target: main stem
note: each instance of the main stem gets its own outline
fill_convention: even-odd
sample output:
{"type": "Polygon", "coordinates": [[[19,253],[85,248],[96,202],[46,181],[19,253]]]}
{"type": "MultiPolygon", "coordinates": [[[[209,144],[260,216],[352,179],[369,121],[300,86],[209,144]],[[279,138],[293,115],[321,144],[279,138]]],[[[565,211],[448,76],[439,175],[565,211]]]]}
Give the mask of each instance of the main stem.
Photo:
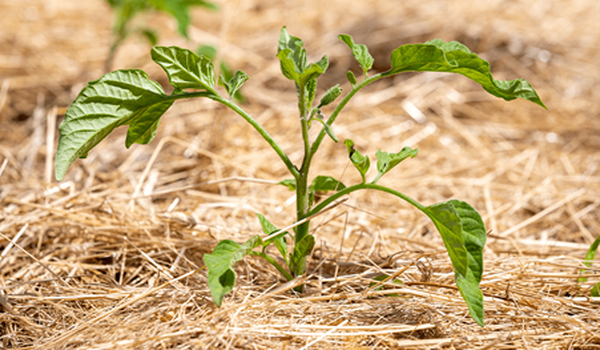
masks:
{"type": "MultiPolygon", "coordinates": [[[[308,186],[308,180],[311,156],[311,152],[309,136],[308,116],[309,110],[306,87],[299,87],[299,99],[298,103],[300,114],[300,118],[304,148],[304,158],[296,180],[296,185],[297,221],[301,220],[305,218],[310,208],[308,186]]],[[[310,220],[295,228],[295,244],[297,245],[308,235],[310,224],[310,220]]],[[[299,276],[305,273],[306,269],[306,255],[298,259],[296,266],[290,266],[293,276],[299,276]]],[[[303,286],[299,286],[296,291],[302,291],[303,286]]]]}

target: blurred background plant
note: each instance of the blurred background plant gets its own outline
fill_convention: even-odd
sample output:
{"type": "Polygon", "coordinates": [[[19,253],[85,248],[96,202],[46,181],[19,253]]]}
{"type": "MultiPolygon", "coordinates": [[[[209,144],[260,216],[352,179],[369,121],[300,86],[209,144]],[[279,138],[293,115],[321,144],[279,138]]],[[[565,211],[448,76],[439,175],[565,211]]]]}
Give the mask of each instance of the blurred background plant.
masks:
{"type": "Polygon", "coordinates": [[[217,5],[211,2],[200,0],[104,0],[109,4],[113,11],[113,21],[112,34],[113,36],[105,66],[105,71],[110,72],[115,55],[119,47],[127,38],[131,34],[138,34],[144,36],[152,46],[157,45],[159,38],[159,34],[155,29],[144,26],[139,27],[132,24],[133,20],[137,15],[145,12],[154,11],[163,12],[172,16],[178,23],[178,32],[186,38],[189,38],[188,33],[188,28],[190,21],[189,7],[203,7],[212,10],[218,10],[217,5]]]}

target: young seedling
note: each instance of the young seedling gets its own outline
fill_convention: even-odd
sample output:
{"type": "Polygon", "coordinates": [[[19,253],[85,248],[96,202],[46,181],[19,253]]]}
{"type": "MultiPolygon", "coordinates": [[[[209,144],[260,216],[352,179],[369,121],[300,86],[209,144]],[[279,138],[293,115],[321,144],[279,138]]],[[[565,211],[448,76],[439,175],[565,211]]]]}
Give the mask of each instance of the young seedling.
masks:
{"type": "MultiPolygon", "coordinates": [[[[583,263],[586,267],[590,268],[594,260],[597,251],[600,244],[600,236],[598,236],[591,245],[586,254],[585,259],[583,263]]],[[[590,295],[593,297],[600,297],[600,281],[591,288],[590,295]]],[[[578,280],[578,283],[584,283],[588,281],[588,278],[584,277],[580,277],[578,280]]],[[[581,269],[580,274],[584,275],[590,272],[586,269],[581,269]]]]}
{"type": "Polygon", "coordinates": [[[317,176],[311,179],[310,170],[313,159],[326,136],[338,142],[332,127],[340,113],[356,93],[369,84],[400,73],[425,71],[458,73],[477,82],[491,94],[509,101],[520,97],[546,108],[529,83],[522,79],[507,81],[494,80],[490,72],[489,64],[458,42],[445,42],[437,39],[423,44],[402,45],[391,53],[391,67],[388,71],[368,76],[374,61],[365,45],[355,44],[350,35],[340,35],[339,39],[347,45],[363,70],[363,75],[360,80],[351,73],[347,74],[352,86],[351,90],[342,97],[342,90],[339,85],[333,86],[316,103],[317,79],[329,67],[326,55],[317,62],[308,64],[302,39],[289,35],[285,27],[281,30],[277,54],[283,75],[294,82],[298,96],[299,118],[302,135],[304,156],[301,164],[295,165],[270,134],[245,111],[233,102],[232,98],[249,76],[238,70],[229,80],[219,76],[218,84],[224,88],[229,98],[218,93],[211,59],[178,47],[154,47],[151,52],[152,59],[164,69],[175,92],[166,95],[160,85],[150,79],[144,71],[136,69],[114,71],[87,85],[80,93],[68,110],[60,129],[60,139],[55,163],[56,179],[61,180],[69,167],[76,159],[86,157],[90,150],[116,128],[123,125],[129,126],[125,143],[127,148],[135,143],[148,144],[154,137],[162,115],[178,99],[204,97],[227,106],[249,123],[273,149],[285,165],[292,177],[279,183],[296,192],[296,223],[292,230],[280,230],[259,213],[258,217],[265,236],[255,235],[242,244],[229,240],[220,241],[211,253],[203,256],[208,270],[208,283],[214,302],[220,307],[225,295],[233,289],[236,277],[234,265],[248,255],[258,256],[269,262],[288,281],[306,272],[306,259],[315,246],[315,238],[310,232],[310,218],[328,208],[337,200],[358,190],[372,190],[381,191],[407,201],[430,218],[442,237],[455,272],[455,280],[474,320],[480,325],[484,324],[483,296],[479,286],[483,270],[483,250],[486,240],[486,231],[479,213],[466,202],[454,199],[444,202],[426,206],[395,190],[378,184],[379,179],[405,160],[417,156],[417,150],[406,146],[398,152],[376,151],[377,174],[373,180],[366,179],[372,160],[358,151],[352,140],[344,140],[350,161],[361,176],[362,182],[348,186],[329,176],[317,176]],[[322,108],[335,102],[339,97],[340,101],[329,116],[324,115],[322,108]],[[281,257],[276,259],[267,252],[267,247],[274,244],[281,257]],[[309,136],[310,127],[321,129],[313,140],[309,136]],[[315,197],[327,192],[333,193],[319,202],[315,197]]]}
{"type": "Polygon", "coordinates": [[[187,39],[188,35],[187,29],[190,23],[190,16],[188,11],[190,6],[197,6],[215,10],[217,6],[211,2],[200,0],[105,0],[113,10],[114,14],[112,33],[113,37],[105,67],[106,72],[110,71],[114,57],[118,48],[126,39],[132,33],[138,33],[143,35],[149,41],[152,46],[156,45],[158,41],[158,34],[152,28],[132,28],[131,22],[136,15],[153,10],[155,11],[167,13],[176,19],[178,23],[178,32],[187,39]]]}

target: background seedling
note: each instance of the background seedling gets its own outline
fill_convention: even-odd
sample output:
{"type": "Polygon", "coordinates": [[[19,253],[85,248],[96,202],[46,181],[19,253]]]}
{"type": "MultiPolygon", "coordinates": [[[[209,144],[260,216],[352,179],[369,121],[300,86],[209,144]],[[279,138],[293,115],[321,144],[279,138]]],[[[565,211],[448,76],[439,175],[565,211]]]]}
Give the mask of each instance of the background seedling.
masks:
{"type": "Polygon", "coordinates": [[[402,45],[391,53],[391,67],[388,71],[368,76],[374,60],[365,45],[356,44],[349,35],[339,35],[340,39],[347,45],[363,70],[362,80],[348,73],[352,88],[343,98],[341,88],[336,84],[316,103],[317,79],[327,70],[329,63],[327,56],[314,63],[308,63],[302,40],[289,34],[284,26],[280,35],[277,54],[283,75],[294,82],[298,97],[299,121],[301,127],[304,156],[301,164],[295,165],[270,134],[244,110],[231,100],[249,76],[239,70],[228,79],[220,75],[218,81],[230,98],[224,98],[217,90],[213,64],[209,58],[178,47],[153,47],[152,59],[164,69],[175,92],[169,95],[143,71],[134,69],[111,72],[88,84],[71,105],[60,128],[61,135],[56,158],[56,178],[61,181],[69,167],[76,159],[86,157],[89,151],[118,126],[128,125],[126,147],[134,143],[147,144],[153,139],[163,114],[177,99],[205,97],[227,106],[248,122],[269,144],[277,154],[293,178],[280,182],[296,193],[296,225],[292,231],[279,230],[264,217],[258,217],[266,237],[255,235],[242,244],[229,240],[220,241],[211,254],[206,254],[204,260],[208,269],[208,282],[214,302],[220,306],[224,296],[233,289],[235,282],[234,265],[247,255],[259,256],[272,264],[288,281],[306,273],[306,258],[314,248],[315,238],[309,231],[311,217],[325,210],[337,200],[358,190],[377,190],[393,195],[411,204],[431,219],[443,239],[455,272],[455,280],[474,320],[483,327],[483,295],[479,287],[483,271],[483,250],[486,240],[486,232],[482,219],[476,210],[467,203],[456,199],[426,206],[395,190],[376,183],[402,162],[417,155],[417,150],[406,147],[397,152],[378,151],[375,155],[377,160],[377,176],[372,180],[366,179],[371,163],[369,156],[361,154],[352,140],[344,140],[350,161],[361,175],[361,183],[348,186],[329,176],[317,176],[311,181],[310,170],[313,159],[326,136],[337,142],[332,126],[344,108],[357,92],[372,82],[401,73],[424,71],[458,73],[478,83],[489,93],[509,101],[519,97],[545,107],[538,95],[528,82],[522,79],[507,81],[495,80],[490,73],[489,64],[460,43],[435,40],[420,44],[402,45]],[[321,107],[334,103],[338,98],[342,98],[329,117],[322,114],[321,107]],[[282,257],[279,261],[268,254],[266,248],[273,243],[282,257]],[[317,137],[311,140],[308,132],[311,127],[321,127],[317,137]],[[319,202],[315,196],[328,192],[333,193],[319,202]]]}

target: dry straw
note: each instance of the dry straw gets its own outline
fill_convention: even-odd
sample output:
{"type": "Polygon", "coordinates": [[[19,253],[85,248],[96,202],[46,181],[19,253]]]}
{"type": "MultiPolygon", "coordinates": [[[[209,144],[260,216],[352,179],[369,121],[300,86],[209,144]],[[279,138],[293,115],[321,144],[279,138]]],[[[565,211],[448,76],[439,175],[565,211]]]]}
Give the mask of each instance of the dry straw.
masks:
{"type": "MultiPolygon", "coordinates": [[[[355,195],[312,222],[318,242],[305,277],[285,284],[264,262],[248,257],[238,266],[239,282],[219,310],[211,301],[201,258],[223,237],[241,241],[261,230],[254,212],[262,213],[281,228],[292,224],[294,198],[275,182],[283,179],[285,169],[274,154],[240,119],[209,101],[182,102],[169,112],[154,143],[123,152],[123,133],[110,138],[73,167],[63,183],[50,182],[45,171],[56,141],[54,117],[59,124],[69,102],[85,83],[100,76],[109,45],[110,13],[102,1],[37,0],[0,3],[0,278],[0,347],[19,349],[444,349],[600,349],[600,300],[589,297],[592,285],[600,280],[599,264],[591,264],[588,283],[577,283],[586,250],[600,231],[600,126],[598,97],[600,73],[597,63],[600,15],[596,1],[377,1],[222,1],[220,13],[195,12],[190,42],[182,41],[168,18],[151,14],[143,20],[164,28],[162,43],[190,47],[207,42],[218,45],[221,57],[252,76],[244,90],[248,109],[281,143],[294,162],[299,162],[297,116],[293,114],[293,86],[278,77],[275,44],[281,25],[305,39],[308,52],[316,58],[328,53],[333,63],[320,88],[341,81],[347,69],[357,68],[336,35],[347,32],[374,51],[377,69],[385,69],[390,51],[401,44],[438,38],[461,41],[490,61],[495,75],[507,79],[523,77],[531,81],[550,108],[547,112],[522,101],[507,103],[490,98],[467,79],[435,74],[405,75],[372,87],[349,107],[334,129],[340,138],[352,138],[364,154],[374,155],[374,143],[392,151],[409,144],[422,152],[384,181],[426,204],[454,197],[464,199],[482,212],[489,231],[482,288],[485,297],[486,327],[482,330],[468,317],[467,308],[455,287],[451,265],[440,238],[426,218],[393,198],[373,193],[355,195]],[[370,285],[382,272],[404,282],[370,285]],[[293,286],[304,283],[308,286],[302,295],[292,293],[293,286]]],[[[317,170],[351,183],[358,178],[347,166],[344,146],[330,143],[318,155],[317,170]]],[[[123,46],[114,63],[119,67],[142,67],[164,81],[165,77],[148,63],[148,46],[134,37],[123,46]]]]}

